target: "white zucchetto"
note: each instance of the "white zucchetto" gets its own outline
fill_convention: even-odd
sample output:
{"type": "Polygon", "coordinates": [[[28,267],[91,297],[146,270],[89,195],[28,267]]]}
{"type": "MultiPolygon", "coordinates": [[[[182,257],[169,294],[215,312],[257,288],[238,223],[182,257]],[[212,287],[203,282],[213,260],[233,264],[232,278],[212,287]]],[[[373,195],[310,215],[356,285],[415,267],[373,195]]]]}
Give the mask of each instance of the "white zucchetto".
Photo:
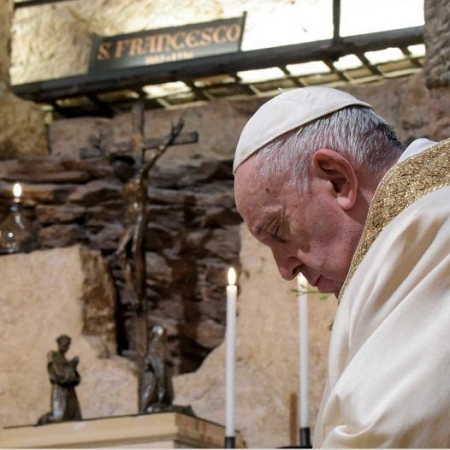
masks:
{"type": "Polygon", "coordinates": [[[372,108],[369,104],[359,100],[347,93],[332,88],[322,87],[305,87],[283,92],[262,105],[249,120],[241,133],[235,153],[233,168],[233,173],[248,158],[262,147],[285,133],[319,118],[349,106],[357,105],[372,108]]]}

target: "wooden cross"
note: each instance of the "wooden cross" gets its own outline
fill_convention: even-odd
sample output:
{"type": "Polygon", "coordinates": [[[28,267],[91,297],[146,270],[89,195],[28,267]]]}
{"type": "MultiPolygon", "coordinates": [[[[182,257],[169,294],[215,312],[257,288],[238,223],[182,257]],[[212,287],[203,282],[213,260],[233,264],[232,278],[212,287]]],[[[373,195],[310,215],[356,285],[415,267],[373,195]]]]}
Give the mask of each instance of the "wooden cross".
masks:
{"type": "Polygon", "coordinates": [[[146,297],[145,239],[147,226],[148,176],[149,172],[166,150],[171,146],[198,142],[198,132],[181,133],[185,122],[180,118],[178,122],[172,126],[170,133],[161,140],[153,139],[145,141],[144,136],[145,110],[143,102],[137,102],[131,109],[132,128],[131,151],[134,155],[139,154],[139,165],[134,176],[125,184],[124,191],[126,207],[124,223],[124,227],[116,253],[121,263],[125,279],[135,295],[135,311],[136,351],[135,356],[139,369],[139,412],[142,412],[142,401],[145,388],[145,359],[148,349],[148,325],[147,321],[148,309],[146,297]]]}

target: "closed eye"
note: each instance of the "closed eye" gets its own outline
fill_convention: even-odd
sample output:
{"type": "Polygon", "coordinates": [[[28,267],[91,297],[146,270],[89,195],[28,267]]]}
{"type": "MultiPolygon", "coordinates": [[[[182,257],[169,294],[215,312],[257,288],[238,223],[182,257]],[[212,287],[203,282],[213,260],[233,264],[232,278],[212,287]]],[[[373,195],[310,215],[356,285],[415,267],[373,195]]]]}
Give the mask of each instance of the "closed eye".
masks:
{"type": "Polygon", "coordinates": [[[274,238],[278,238],[279,228],[280,230],[279,224],[274,231],[274,232],[271,233],[272,237],[274,238]]]}
{"type": "Polygon", "coordinates": [[[281,229],[280,231],[280,226],[278,225],[275,230],[271,235],[273,239],[277,240],[278,242],[283,243],[287,241],[282,237],[281,229]]]}

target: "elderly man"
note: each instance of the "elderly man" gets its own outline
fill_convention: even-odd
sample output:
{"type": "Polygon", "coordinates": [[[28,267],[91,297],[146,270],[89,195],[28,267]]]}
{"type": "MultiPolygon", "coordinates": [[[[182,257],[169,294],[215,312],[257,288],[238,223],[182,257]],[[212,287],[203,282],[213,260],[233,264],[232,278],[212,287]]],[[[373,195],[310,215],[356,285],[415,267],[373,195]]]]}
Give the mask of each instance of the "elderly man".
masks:
{"type": "Polygon", "coordinates": [[[450,140],[437,144],[422,138],[405,149],[389,125],[374,112],[370,105],[340,91],[331,88],[309,87],[283,93],[264,104],[249,121],[242,132],[236,151],[234,166],[236,205],[253,236],[271,249],[282,277],[290,281],[301,273],[321,292],[336,294],[339,304],[331,336],[327,385],[317,419],[313,443],[316,448],[409,447],[450,447],[450,441],[450,287],[450,140]]]}

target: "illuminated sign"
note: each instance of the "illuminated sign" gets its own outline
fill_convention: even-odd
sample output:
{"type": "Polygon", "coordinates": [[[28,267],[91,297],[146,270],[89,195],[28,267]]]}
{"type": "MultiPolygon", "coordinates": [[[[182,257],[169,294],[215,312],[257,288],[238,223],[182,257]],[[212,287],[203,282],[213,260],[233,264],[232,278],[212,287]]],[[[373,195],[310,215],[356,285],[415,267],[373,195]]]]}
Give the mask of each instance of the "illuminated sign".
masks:
{"type": "Polygon", "coordinates": [[[239,51],[243,33],[245,14],[239,18],[224,19],[211,22],[151,30],[108,37],[95,36],[91,58],[90,71],[101,71],[122,68],[145,66],[176,61],[185,60],[239,51]]]}

